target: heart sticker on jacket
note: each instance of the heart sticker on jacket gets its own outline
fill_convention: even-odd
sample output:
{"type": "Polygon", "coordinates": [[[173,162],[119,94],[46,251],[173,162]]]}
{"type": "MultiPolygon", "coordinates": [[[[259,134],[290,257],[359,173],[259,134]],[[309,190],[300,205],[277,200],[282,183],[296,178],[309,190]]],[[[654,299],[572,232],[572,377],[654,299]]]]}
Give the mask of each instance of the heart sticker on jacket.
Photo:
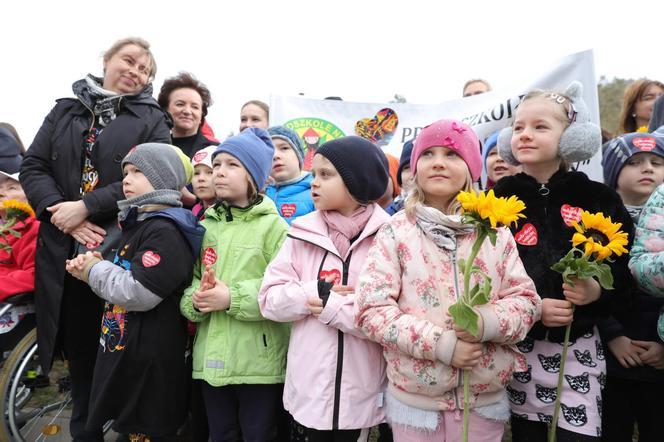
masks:
{"type": "Polygon", "coordinates": [[[577,207],[571,206],[567,204],[562,205],[560,210],[561,214],[563,220],[566,225],[572,227],[574,222],[580,222],[583,209],[577,207]]]}
{"type": "Polygon", "coordinates": [[[217,259],[217,255],[215,250],[213,248],[209,247],[207,248],[206,248],[203,254],[203,258],[202,260],[203,264],[207,265],[211,265],[215,263],[217,259]]]}
{"type": "Polygon", "coordinates": [[[297,207],[296,204],[282,204],[280,210],[282,214],[285,218],[289,218],[293,216],[296,211],[297,207]]]}
{"type": "Polygon", "coordinates": [[[398,124],[398,117],[395,111],[389,108],[382,108],[371,118],[364,118],[356,122],[355,129],[355,134],[368,140],[380,147],[388,144],[396,131],[398,124]]]}
{"type": "Polygon", "coordinates": [[[145,251],[147,252],[144,252],[141,259],[142,261],[143,266],[147,268],[156,266],[160,261],[160,255],[154,252],[150,251],[145,251]]]}
{"type": "Polygon", "coordinates": [[[340,271],[336,269],[331,269],[333,270],[322,270],[319,274],[319,279],[325,279],[327,276],[332,275],[335,277],[333,284],[337,285],[340,284],[341,280],[341,275],[340,271]]]}
{"type": "Polygon", "coordinates": [[[514,235],[515,240],[518,244],[526,246],[535,246],[538,242],[538,233],[535,227],[530,223],[526,223],[521,230],[514,235]]]}

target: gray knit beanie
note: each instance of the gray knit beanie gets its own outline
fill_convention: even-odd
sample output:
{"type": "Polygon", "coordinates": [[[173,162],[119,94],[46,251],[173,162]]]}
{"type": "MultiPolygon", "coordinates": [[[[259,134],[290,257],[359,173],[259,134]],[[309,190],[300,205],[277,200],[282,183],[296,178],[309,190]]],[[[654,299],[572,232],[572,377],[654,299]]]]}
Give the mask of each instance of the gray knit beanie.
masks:
{"type": "Polygon", "coordinates": [[[155,190],[169,189],[179,191],[185,186],[187,181],[185,169],[182,161],[176,151],[177,147],[163,143],[145,143],[137,146],[131,150],[125,157],[122,162],[122,169],[128,163],[134,165],[143,173],[155,190]]]}

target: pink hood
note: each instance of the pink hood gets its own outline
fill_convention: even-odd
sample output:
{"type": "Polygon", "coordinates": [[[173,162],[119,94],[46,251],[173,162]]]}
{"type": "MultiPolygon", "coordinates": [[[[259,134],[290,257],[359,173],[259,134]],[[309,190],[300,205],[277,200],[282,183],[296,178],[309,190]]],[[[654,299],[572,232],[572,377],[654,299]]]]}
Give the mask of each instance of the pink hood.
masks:
{"type": "Polygon", "coordinates": [[[386,366],[380,345],[367,340],[354,324],[354,294],[342,296],[332,292],[322,314],[317,318],[311,315],[306,304],[308,298],[318,298],[317,282],[320,275],[332,272],[347,276],[347,285],[355,286],[375,233],[390,217],[376,204],[373,213],[359,237],[351,246],[347,255],[342,260],[327,233],[328,229],[318,210],[293,221],[287,238],[277,256],[267,268],[258,298],[261,312],[269,320],[293,323],[289,346],[284,394],[284,406],[294,417],[296,421],[307,427],[322,430],[367,428],[383,422],[382,397],[386,384],[386,366]]]}

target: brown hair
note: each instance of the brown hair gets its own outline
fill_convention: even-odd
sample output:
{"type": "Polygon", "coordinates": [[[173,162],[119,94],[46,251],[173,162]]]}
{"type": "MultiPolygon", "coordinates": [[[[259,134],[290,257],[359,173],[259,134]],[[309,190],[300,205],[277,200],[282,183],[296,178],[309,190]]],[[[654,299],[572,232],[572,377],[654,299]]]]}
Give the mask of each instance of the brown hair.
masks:
{"type": "Polygon", "coordinates": [[[138,37],[125,37],[127,38],[120,39],[114,42],[110,48],[103,53],[103,60],[107,62],[118,52],[125,46],[130,44],[135,45],[143,49],[149,57],[149,82],[155,79],[157,68],[155,59],[150,49],[150,44],[145,39],[138,37]]]}
{"type": "Polygon", "coordinates": [[[0,126],[1,128],[5,128],[7,130],[12,134],[16,141],[20,149],[21,155],[24,155],[26,152],[26,148],[18,134],[18,133],[14,126],[9,123],[4,122],[0,122],[0,126]]]}
{"type": "Polygon", "coordinates": [[[634,81],[625,89],[622,108],[619,120],[619,129],[622,134],[635,132],[638,128],[636,126],[636,119],[634,115],[634,108],[637,102],[641,100],[645,92],[651,85],[655,85],[664,90],[664,84],[658,81],[643,78],[634,81]]]}
{"type": "Polygon", "coordinates": [[[259,100],[251,100],[242,105],[241,110],[245,108],[246,106],[250,105],[254,105],[262,109],[266,114],[268,120],[269,122],[269,106],[265,103],[259,100]]]}
{"type": "Polygon", "coordinates": [[[466,89],[470,84],[478,82],[483,84],[487,87],[487,91],[491,91],[492,90],[491,86],[487,80],[481,79],[477,78],[479,79],[472,79],[467,81],[464,85],[462,91],[462,95],[465,96],[465,93],[466,89]]]}
{"type": "MultiPolygon", "coordinates": [[[[426,196],[415,175],[414,184],[415,184],[405,201],[405,212],[409,219],[414,220],[416,207],[419,204],[426,205],[426,196]]],[[[454,197],[446,209],[442,212],[448,215],[458,214],[461,208],[461,204],[454,197]]],[[[468,167],[466,170],[466,178],[462,191],[468,192],[473,189],[473,181],[468,167]]]]}
{"type": "Polygon", "coordinates": [[[162,109],[167,110],[170,103],[170,96],[172,92],[178,89],[186,88],[194,90],[198,93],[202,101],[202,113],[201,126],[208,112],[208,107],[213,104],[210,91],[203,83],[196,79],[193,74],[186,72],[180,72],[176,76],[167,78],[164,82],[160,90],[157,100],[162,109]]]}

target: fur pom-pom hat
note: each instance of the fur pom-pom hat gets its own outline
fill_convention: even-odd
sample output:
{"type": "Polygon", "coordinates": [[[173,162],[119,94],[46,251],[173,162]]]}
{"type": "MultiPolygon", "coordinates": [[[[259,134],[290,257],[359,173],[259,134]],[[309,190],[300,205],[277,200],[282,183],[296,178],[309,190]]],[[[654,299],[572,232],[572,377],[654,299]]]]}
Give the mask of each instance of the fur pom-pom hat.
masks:
{"type": "MultiPolygon", "coordinates": [[[[562,133],[559,144],[559,155],[566,163],[573,163],[590,159],[598,151],[602,144],[601,129],[590,120],[590,112],[587,105],[582,97],[583,87],[580,82],[575,81],[570,84],[562,95],[552,93],[546,98],[562,103],[569,101],[568,117],[570,124],[562,133]]],[[[498,137],[498,147],[500,156],[511,165],[520,165],[511,150],[511,141],[513,132],[512,127],[502,129],[498,137]]]]}

